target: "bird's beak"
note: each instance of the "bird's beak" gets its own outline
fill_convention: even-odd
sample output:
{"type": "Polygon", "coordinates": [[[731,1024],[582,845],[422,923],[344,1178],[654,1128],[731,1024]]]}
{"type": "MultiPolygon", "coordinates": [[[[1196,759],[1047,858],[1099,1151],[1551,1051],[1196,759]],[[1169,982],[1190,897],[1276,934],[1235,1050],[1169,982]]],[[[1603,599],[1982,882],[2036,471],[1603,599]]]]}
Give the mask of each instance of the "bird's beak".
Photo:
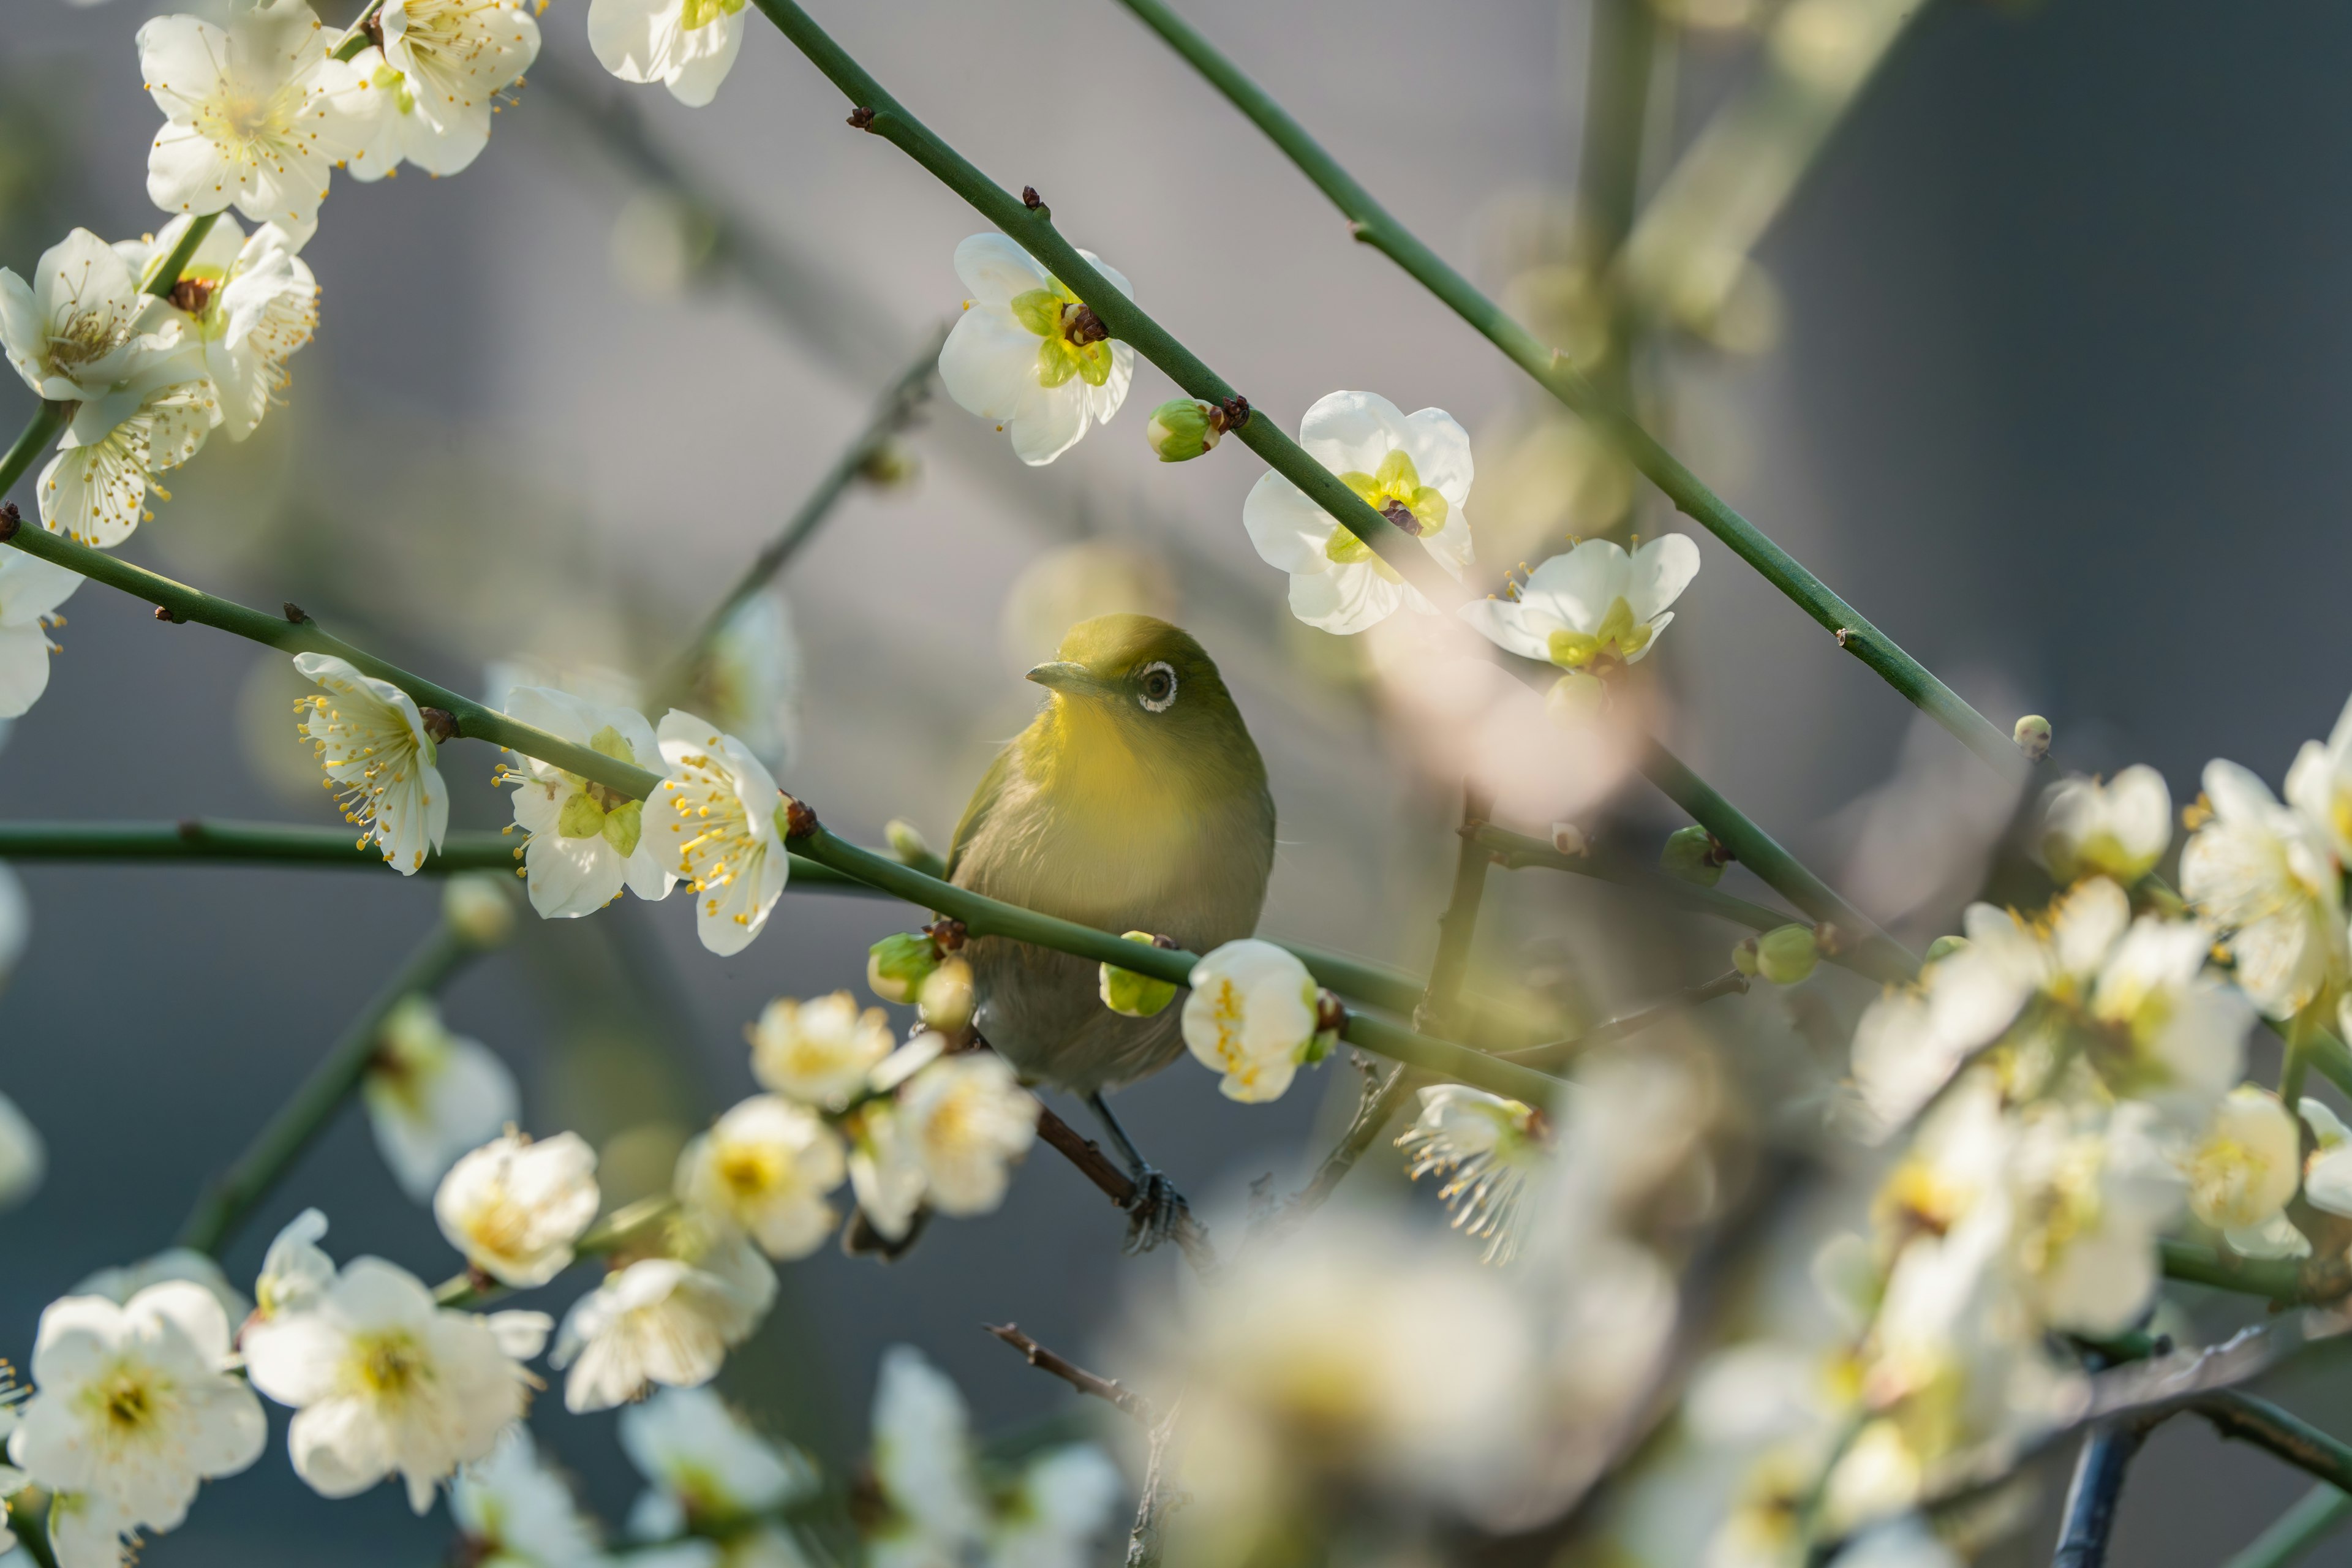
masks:
{"type": "Polygon", "coordinates": [[[1075,693],[1089,689],[1097,684],[1085,665],[1073,661],[1053,661],[1037,665],[1026,672],[1026,679],[1054,690],[1075,693]]]}

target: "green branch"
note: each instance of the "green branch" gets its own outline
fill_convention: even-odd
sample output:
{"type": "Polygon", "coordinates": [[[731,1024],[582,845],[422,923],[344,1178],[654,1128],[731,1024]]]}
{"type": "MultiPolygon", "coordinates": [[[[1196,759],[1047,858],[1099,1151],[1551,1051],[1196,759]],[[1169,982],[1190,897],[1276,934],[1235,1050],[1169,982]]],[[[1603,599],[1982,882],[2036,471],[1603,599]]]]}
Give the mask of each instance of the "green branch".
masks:
{"type": "Polygon", "coordinates": [[[375,996],[235,1162],[205,1191],[179,1231],[178,1245],[215,1255],[260,1201],[331,1121],[361,1082],[377,1051],[382,1025],[395,1005],[409,995],[431,994],[480,951],[444,921],[415,950],[390,983],[375,996]]]}
{"type": "Polygon", "coordinates": [[[2251,1443],[2340,1490],[2352,1489],[2352,1447],[2271,1402],[2233,1390],[2225,1390],[2199,1398],[2189,1408],[2214,1426],[2222,1437],[2251,1443]]]}
{"type": "Polygon", "coordinates": [[[2295,1305],[2319,1299],[2327,1289],[2325,1283],[2307,1276],[2305,1267],[2293,1261],[2247,1258],[2189,1241],[2168,1238],[2159,1242],[2161,1268],[2166,1278],[2241,1294],[2262,1297],[2280,1305],[2295,1305]]]}
{"type": "Polygon", "coordinates": [[[780,573],[887,444],[906,426],[923,400],[945,340],[946,328],[929,336],[922,349],[877,399],[871,416],[776,536],[755,557],[740,578],[711,611],[655,689],[677,695],[688,690],[696,666],[736,612],[780,573]]]}
{"type": "Polygon", "coordinates": [[[2288,1568],[2352,1518],[2352,1496],[2329,1484],[2316,1485],[2252,1542],[2228,1560],[2223,1568],[2288,1568]]]}
{"type": "Polygon", "coordinates": [[[0,542],[157,605],[160,619],[204,624],[291,655],[314,651],[343,658],[362,673],[392,683],[423,707],[439,708],[452,716],[458,736],[485,741],[546,762],[637,799],[647,796],[662,776],[539,731],[462,694],[426,680],[326,633],[316,621],[289,604],[285,615],[269,615],[200,591],[58,534],[0,521],[0,542]]]}
{"type": "MultiPolygon", "coordinates": [[[[1598,427],[1685,514],[1708,530],[1838,639],[1838,643],[2005,775],[2022,776],[2028,764],[2008,733],[1993,725],[1790,554],[1713,492],[1622,409],[1605,397],[1559,354],[1485,296],[1394,218],[1268,94],[1160,0],[1120,0],[1252,121],[1348,218],[1354,237],[1388,256],[1571,411],[1598,427]]],[[[760,0],[772,13],[790,0],[760,0]]]]}
{"type": "MultiPolygon", "coordinates": [[[[894,860],[846,842],[820,826],[793,839],[797,852],[916,904],[962,921],[972,934],[1003,936],[1118,966],[1182,987],[1200,957],[1185,952],[1145,947],[1119,936],[1008,904],[940,880],[894,860]]],[[[1349,1013],[1341,1037],[1376,1054],[1539,1107],[1550,1103],[1562,1085],[1559,1079],[1364,1014],[1349,1013]]]]}
{"type": "Polygon", "coordinates": [[[79,405],[73,402],[43,401],[30,421],[0,461],[0,495],[5,495],[30,468],[48,445],[63,433],[79,405]]]}
{"type": "MultiPolygon", "coordinates": [[[[996,184],[913,116],[792,0],[753,0],[761,11],[844,94],[857,112],[853,122],[897,146],[1042,263],[1091,309],[1114,338],[1129,344],[1193,397],[1219,405],[1237,395],[1234,388],[1087,263],[1052,224],[1050,210],[1042,201],[1033,206],[996,184]]],[[[1417,545],[1282,432],[1272,416],[1259,409],[1233,434],[1440,605],[1462,603],[1465,592],[1417,545]]]]}

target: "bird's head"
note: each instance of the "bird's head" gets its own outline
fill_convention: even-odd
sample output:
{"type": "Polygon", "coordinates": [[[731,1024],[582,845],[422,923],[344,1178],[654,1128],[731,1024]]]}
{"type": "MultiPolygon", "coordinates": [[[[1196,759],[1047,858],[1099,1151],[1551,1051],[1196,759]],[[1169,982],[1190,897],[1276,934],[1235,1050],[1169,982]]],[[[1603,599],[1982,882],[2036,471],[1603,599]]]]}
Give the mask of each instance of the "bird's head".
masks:
{"type": "Polygon", "coordinates": [[[1138,614],[1112,614],[1080,622],[1065,636],[1055,659],[1028,670],[1027,679],[1049,689],[1051,728],[1065,744],[1087,744],[1093,740],[1111,741],[1139,755],[1178,759],[1186,766],[1264,775],[1255,748],[1213,662],[1192,635],[1164,621],[1138,614]]]}

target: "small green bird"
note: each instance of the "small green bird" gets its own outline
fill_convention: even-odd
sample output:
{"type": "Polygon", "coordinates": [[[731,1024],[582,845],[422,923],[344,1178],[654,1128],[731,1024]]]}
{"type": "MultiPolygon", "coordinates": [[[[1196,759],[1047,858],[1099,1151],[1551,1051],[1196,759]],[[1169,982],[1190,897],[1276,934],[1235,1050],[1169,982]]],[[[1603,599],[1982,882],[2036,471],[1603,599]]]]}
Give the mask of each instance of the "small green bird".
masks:
{"type": "MultiPolygon", "coordinates": [[[[1196,953],[1252,933],[1262,908],[1275,848],[1276,814],[1262,759],[1213,661],[1189,633],[1151,616],[1119,613],[1083,621],[1067,632],[1055,658],[1026,672],[1051,693],[1034,721],[1002,750],[982,779],[954,834],[947,874],[957,886],[1111,931],[1149,931],[1196,953]]],[[[1101,1000],[1096,963],[1003,938],[971,943],[978,1034],[1024,1075],[1086,1097],[1127,1159],[1139,1184],[1129,1245],[1150,1247],[1173,1225],[1182,1199],[1142,1160],[1101,1097],[1165,1066],[1182,1050],[1179,1008],[1139,1019],[1110,1011],[1101,1000]]]]}

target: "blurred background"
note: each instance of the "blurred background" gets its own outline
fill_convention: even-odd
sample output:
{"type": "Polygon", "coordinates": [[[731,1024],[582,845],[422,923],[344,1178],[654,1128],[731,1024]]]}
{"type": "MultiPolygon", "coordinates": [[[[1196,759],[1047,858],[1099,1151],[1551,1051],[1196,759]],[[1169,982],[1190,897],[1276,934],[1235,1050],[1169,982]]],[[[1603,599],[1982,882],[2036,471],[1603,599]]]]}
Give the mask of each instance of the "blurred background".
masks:
{"type": "MultiPolygon", "coordinates": [[[[1765,0],[1566,1],[1432,6],[1394,0],[1188,0],[1185,8],[1422,237],[1643,404],[1697,473],[1999,721],[2045,712],[2070,766],[2154,763],[2185,801],[2206,758],[2227,754],[2276,781],[2297,742],[2331,726],[2352,677],[2326,637],[2352,552],[2336,514],[2352,469],[2336,411],[2352,374],[2352,129],[2340,110],[2352,16],[2320,0],[1848,4],[1810,34],[1765,0]],[[1597,133],[1586,60],[1650,34],[1627,289],[1600,299],[1589,260],[1597,133]]],[[[710,109],[606,79],[585,47],[582,0],[554,0],[541,62],[462,177],[337,184],[311,246],[323,320],[282,407],[246,446],[210,445],[124,553],[247,603],[296,600],[337,632],[447,684],[479,690],[500,659],[655,672],[866,422],[872,402],[960,303],[950,253],[977,220],[900,153],[844,127],[838,94],[760,20],[710,109]]],[[[1183,467],[1151,461],[1140,428],[1172,386],[1142,364],[1126,413],[1046,470],[1024,470],[995,433],[936,396],[902,439],[912,474],[856,488],[791,564],[738,697],[829,825],[871,843],[898,816],[944,847],[973,780],[1035,705],[1020,676],[1083,614],[1146,607],[1190,626],[1217,657],[1267,758],[1283,824],[1265,931],[1423,971],[1449,877],[1464,773],[1509,751],[1478,726],[1434,727],[1394,656],[1297,626],[1239,525],[1256,461],[1238,444],[1183,467]]],[[[1486,344],[1373,251],[1240,118],[1116,5],[1063,0],[826,5],[819,18],[914,110],[998,181],[1040,190],[1064,232],[1128,273],[1139,300],[1285,428],[1335,387],[1448,409],[1474,432],[1482,584],[1581,535],[1666,528],[1669,515],[1486,344]]],[[[49,1141],[47,1187],[0,1224],[0,1344],[23,1360],[41,1307],[89,1271],[163,1246],[184,1202],[244,1142],[436,916],[438,888],[379,872],[26,865],[33,938],[0,1003],[0,1080],[49,1141]]],[[[2009,807],[1981,769],[1710,538],[1705,567],[1652,668],[1668,734],[1707,779],[1906,936],[1943,930],[2009,807]]],[[[859,985],[866,945],[916,919],[888,902],[794,891],[747,953],[721,961],[697,946],[683,900],[540,924],[447,993],[446,1014],[523,1074],[528,1125],[599,1140],[612,1191],[659,1185],[679,1140],[751,1088],[741,1028],[768,999],[859,985]]],[[[835,1458],[861,1450],[877,1353],[910,1341],[955,1374],[992,1431],[1066,1415],[1071,1397],[978,1331],[989,1320],[1091,1353],[1128,1303],[1184,1289],[1174,1257],[1120,1258],[1121,1219],[1059,1160],[1040,1153],[996,1215],[938,1226],[895,1268],[824,1254],[784,1268],[782,1306],[721,1385],[788,1435],[835,1458]]],[[[0,750],[5,817],[333,819],[293,726],[285,660],[89,587],[69,603],[51,691],[0,750]]],[[[119,239],[160,226],[142,185],[154,126],[131,37],[150,5],[13,0],[0,22],[0,260],[22,271],[74,225],[119,239]]],[[[1661,954],[1605,888],[1530,870],[1498,877],[1482,931],[1482,979],[1573,1024],[1719,973],[1732,932],[1661,954]]],[[[1354,1104],[1359,1074],[1335,1059],[1273,1107],[1233,1106],[1189,1063],[1123,1096],[1129,1129],[1216,1224],[1262,1175],[1290,1187],[1354,1104]]],[[[148,1552],[164,1568],[316,1556],[355,1565],[438,1561],[446,1521],[412,1521],[394,1489],[327,1504],[272,1455],[148,1552]]],[[[2210,1563],[2303,1490],[2300,1478],[2174,1422],[2133,1473],[2116,1561],[2210,1563]]],[[[240,1283],[285,1217],[318,1204],[338,1256],[377,1251],[433,1278],[450,1265],[428,1215],[402,1198],[352,1111],[231,1252],[240,1283]]],[[[1576,767],[1502,779],[1506,824],[1540,836],[1566,817],[1646,856],[1677,818],[1643,786],[1576,767]]],[[[609,1521],[633,1490],[604,1416],[538,1424],[609,1521]]],[[[1803,1052],[1811,991],[1730,999],[1708,1017],[1803,1052]]],[[[447,754],[460,826],[503,824],[486,750],[447,754]]],[[[2322,1423],[2352,1416],[2346,1384],[2309,1380],[2280,1394],[2322,1423]]],[[[1815,983],[1846,1017],[1865,991],[1843,975],[1815,983]]],[[[1401,1187],[1392,1154],[1357,1179],[1401,1187]]]]}

